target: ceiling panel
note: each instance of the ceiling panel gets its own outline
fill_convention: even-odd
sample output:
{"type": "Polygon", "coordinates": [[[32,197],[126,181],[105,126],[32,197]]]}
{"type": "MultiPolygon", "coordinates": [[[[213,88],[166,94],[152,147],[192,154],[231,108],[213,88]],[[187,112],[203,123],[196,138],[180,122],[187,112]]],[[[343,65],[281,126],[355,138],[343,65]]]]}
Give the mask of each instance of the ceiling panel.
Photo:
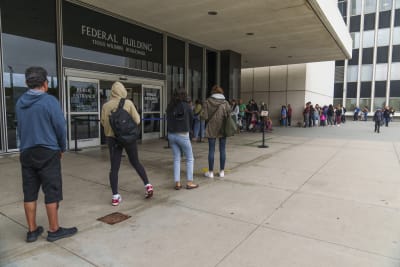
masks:
{"type": "Polygon", "coordinates": [[[218,50],[232,50],[242,54],[242,67],[255,67],[340,59],[345,59],[343,48],[331,34],[319,17],[305,0],[248,0],[244,1],[230,0],[207,1],[173,0],[162,1],[158,0],[82,0],[84,2],[143,24],[218,50]],[[216,11],[219,13],[214,16],[208,15],[208,11],[216,11]],[[254,33],[254,35],[247,35],[247,33],[254,33]]]}

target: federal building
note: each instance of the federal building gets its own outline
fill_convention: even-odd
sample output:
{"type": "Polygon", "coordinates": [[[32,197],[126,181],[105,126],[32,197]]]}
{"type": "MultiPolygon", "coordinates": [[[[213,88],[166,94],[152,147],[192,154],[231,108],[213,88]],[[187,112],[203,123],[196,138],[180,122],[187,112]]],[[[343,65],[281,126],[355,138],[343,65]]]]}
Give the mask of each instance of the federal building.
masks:
{"type": "Polygon", "coordinates": [[[1,35],[0,50],[1,61],[0,128],[0,154],[14,153],[18,151],[17,122],[15,115],[15,103],[26,90],[24,71],[30,66],[42,66],[48,70],[49,93],[58,98],[64,111],[68,130],[68,149],[74,149],[101,145],[103,141],[99,118],[102,104],[109,99],[111,84],[116,81],[122,82],[128,90],[128,97],[133,100],[142,118],[141,139],[148,140],[164,137],[166,133],[165,109],[175,88],[185,87],[192,101],[208,98],[210,89],[215,83],[223,86],[227,99],[242,98],[246,101],[251,98],[268,103],[271,110],[280,104],[290,103],[301,108],[307,98],[332,99],[332,82],[329,87],[335,68],[334,60],[348,61],[352,53],[352,40],[337,6],[337,0],[289,0],[221,1],[97,0],[68,1],[64,0],[0,0],[1,35]]]}

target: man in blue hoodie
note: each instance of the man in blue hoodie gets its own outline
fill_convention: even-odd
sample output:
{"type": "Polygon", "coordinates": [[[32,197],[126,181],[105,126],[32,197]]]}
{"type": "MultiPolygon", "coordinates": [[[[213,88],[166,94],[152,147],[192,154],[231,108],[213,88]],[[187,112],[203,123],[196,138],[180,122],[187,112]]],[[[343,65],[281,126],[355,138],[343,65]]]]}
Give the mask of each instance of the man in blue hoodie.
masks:
{"type": "Polygon", "coordinates": [[[38,193],[41,186],[45,196],[45,203],[49,224],[49,228],[47,240],[51,242],[63,238],[71,236],[77,232],[77,227],[67,228],[63,228],[59,226],[58,219],[58,212],[59,202],[63,199],[62,190],[61,161],[62,154],[66,149],[66,126],[65,119],[58,100],[53,96],[47,94],[48,88],[47,71],[40,67],[29,67],[25,73],[26,83],[29,88],[18,100],[16,106],[18,136],[20,141],[20,158],[23,182],[24,202],[25,213],[29,230],[26,239],[27,242],[34,242],[43,233],[43,227],[36,224],[36,212],[38,193]]]}

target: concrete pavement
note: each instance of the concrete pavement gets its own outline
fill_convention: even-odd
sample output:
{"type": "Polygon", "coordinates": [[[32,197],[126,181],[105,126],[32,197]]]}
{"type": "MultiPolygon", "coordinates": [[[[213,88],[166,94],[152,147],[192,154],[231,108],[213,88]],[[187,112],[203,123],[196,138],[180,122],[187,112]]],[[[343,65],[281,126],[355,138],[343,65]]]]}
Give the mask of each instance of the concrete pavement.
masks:
{"type": "MultiPolygon", "coordinates": [[[[193,143],[195,158],[195,181],[201,185],[197,190],[173,190],[172,167],[172,151],[164,148],[166,141],[158,140],[138,145],[140,158],[156,191],[151,200],[143,199],[144,190],[140,180],[124,157],[120,172],[120,192],[124,200],[118,208],[110,206],[111,192],[108,182],[108,150],[104,147],[66,153],[63,160],[64,198],[60,210],[61,226],[76,226],[80,229],[76,236],[52,243],[46,242],[46,232],[34,243],[25,243],[26,224],[23,210],[20,167],[17,155],[0,158],[1,178],[0,197],[0,266],[172,266],[212,266],[225,267],[270,266],[275,267],[366,266],[389,267],[400,266],[400,123],[393,123],[378,134],[373,133],[373,122],[349,122],[340,127],[310,128],[276,128],[267,138],[268,149],[257,148],[261,143],[261,133],[244,133],[228,139],[226,177],[210,179],[201,176],[207,167],[208,144],[204,143],[193,143]],[[132,217],[124,221],[111,226],[95,219],[117,211],[132,217]]],[[[41,195],[37,217],[38,224],[47,228],[47,219],[41,195]]],[[[182,163],[182,181],[184,185],[184,164],[182,163]]],[[[216,153],[216,170],[219,166],[218,153],[216,153]]]]}

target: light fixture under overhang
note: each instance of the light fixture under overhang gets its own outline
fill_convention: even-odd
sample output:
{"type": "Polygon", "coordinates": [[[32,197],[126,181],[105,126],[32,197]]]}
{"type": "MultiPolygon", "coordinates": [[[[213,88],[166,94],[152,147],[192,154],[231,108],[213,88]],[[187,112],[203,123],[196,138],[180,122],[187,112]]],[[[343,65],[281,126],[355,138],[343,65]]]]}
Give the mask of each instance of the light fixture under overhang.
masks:
{"type": "Polygon", "coordinates": [[[278,47],[274,46],[270,46],[271,49],[276,49],[278,47]]]}
{"type": "Polygon", "coordinates": [[[253,32],[247,32],[246,35],[251,36],[255,35],[254,34],[253,32]]]}
{"type": "Polygon", "coordinates": [[[218,12],[216,11],[208,11],[208,15],[214,16],[218,14],[218,12]]]}

